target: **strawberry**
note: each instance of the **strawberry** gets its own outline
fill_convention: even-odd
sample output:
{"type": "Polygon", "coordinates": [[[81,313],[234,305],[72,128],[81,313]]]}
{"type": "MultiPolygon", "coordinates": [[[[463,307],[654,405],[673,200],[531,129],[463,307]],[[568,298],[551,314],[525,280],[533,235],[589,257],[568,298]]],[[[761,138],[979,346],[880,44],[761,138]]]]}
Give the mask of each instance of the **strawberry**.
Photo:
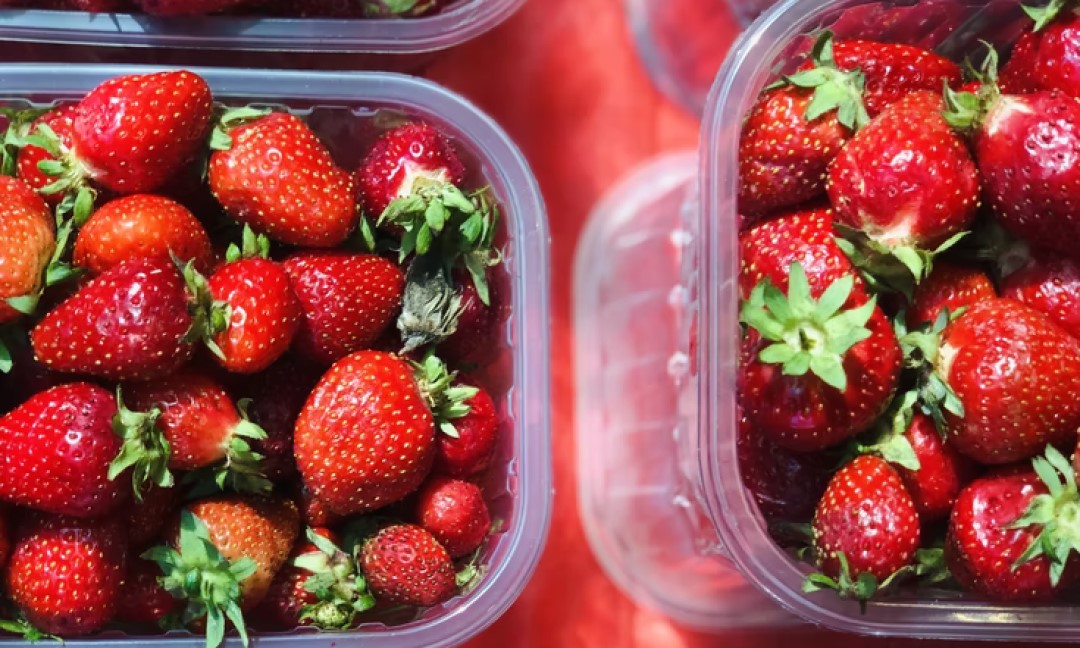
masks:
{"type": "MultiPolygon", "coordinates": [[[[305,537],[298,540],[287,562],[275,575],[268,592],[254,615],[265,628],[273,630],[290,630],[302,625],[310,625],[310,620],[301,620],[301,614],[304,607],[316,604],[319,600],[315,593],[307,590],[304,584],[313,573],[296,565],[296,559],[301,555],[320,552],[318,547],[305,537]]],[[[335,533],[325,528],[308,529],[308,533],[314,533],[332,543],[340,542],[335,533]]]]}
{"type": "Polygon", "coordinates": [[[929,272],[933,255],[929,250],[948,247],[973,223],[979,203],[979,177],[964,140],[953,131],[942,116],[944,104],[939,93],[917,90],[891,104],[850,139],[828,167],[827,188],[837,223],[861,232],[875,251],[893,256],[920,282],[929,272]]]}
{"type": "Polygon", "coordinates": [[[32,312],[35,308],[46,280],[46,271],[49,267],[57,247],[53,216],[44,201],[25,183],[17,179],[0,176],[0,238],[5,244],[0,248],[0,324],[16,320],[21,314],[32,312]]]}
{"type": "Polygon", "coordinates": [[[812,525],[814,551],[822,573],[809,576],[804,584],[804,591],[814,591],[826,587],[838,590],[841,595],[865,601],[908,567],[914,559],[920,536],[919,518],[913,502],[897,472],[881,458],[873,456],[861,456],[855,458],[833,476],[815,512],[812,525]]]}
{"type": "MultiPolygon", "coordinates": [[[[47,203],[54,207],[60,203],[64,194],[57,192],[48,193],[43,191],[55,182],[57,178],[42,171],[39,166],[42,162],[49,163],[57,158],[45,148],[28,143],[24,141],[17,158],[17,177],[25,182],[32,188],[40,193],[47,203]]],[[[38,117],[28,125],[26,135],[31,135],[42,126],[52,131],[50,147],[54,141],[62,152],[70,148],[74,129],[73,117],[75,113],[75,105],[66,105],[50,111],[38,117]]]]}
{"type": "Polygon", "coordinates": [[[40,513],[28,513],[20,524],[6,576],[6,588],[12,600],[33,626],[45,632],[61,636],[72,637],[89,634],[101,628],[114,617],[124,578],[126,555],[126,539],[123,527],[113,518],[90,521],[40,513]]]}
{"type": "Polygon", "coordinates": [[[406,524],[396,524],[384,528],[364,542],[360,554],[361,567],[369,588],[377,600],[400,605],[430,607],[448,600],[456,593],[457,587],[454,567],[446,550],[429,532],[418,526],[406,524]]]}
{"type": "Polygon", "coordinates": [[[1008,93],[1032,93],[1038,91],[1058,90],[1073,97],[1080,97],[1080,67],[1077,63],[1077,58],[1080,54],[1080,17],[1074,9],[1063,11],[1067,3],[1059,1],[1049,3],[1043,7],[1023,7],[1024,11],[1035,21],[1031,29],[1023,32],[1013,47],[1010,58],[1001,71],[1003,82],[1007,79],[1019,81],[1016,88],[1009,88],[1008,93]]]}
{"type": "Polygon", "coordinates": [[[326,504],[314,496],[301,479],[293,482],[292,494],[293,499],[300,511],[301,518],[308,526],[317,527],[327,527],[336,525],[342,521],[342,516],[330,510],[326,504]]]}
{"type": "Polygon", "coordinates": [[[959,309],[996,297],[996,290],[988,275],[982,270],[974,266],[960,265],[945,261],[935,261],[932,272],[915,289],[910,309],[907,314],[907,323],[914,328],[920,324],[935,322],[942,310],[947,309],[949,313],[955,314],[959,309]]]}
{"type": "Polygon", "coordinates": [[[205,292],[186,288],[185,282],[194,286],[190,272],[181,272],[170,261],[159,258],[138,258],[127,260],[104,272],[48,314],[31,332],[32,343],[38,360],[52,370],[71,373],[83,373],[112,380],[145,379],[170,374],[191,359],[194,348],[192,342],[204,327],[206,319],[197,306],[203,301],[193,293],[205,292]]]}
{"type": "Polygon", "coordinates": [[[960,317],[948,325],[941,335],[940,350],[933,370],[951,387],[963,406],[963,417],[951,412],[944,413],[951,444],[962,453],[984,464],[1001,464],[1031,457],[1049,444],[1074,444],[1080,422],[1080,402],[1073,396],[1080,388],[1080,343],[1041,313],[1014,300],[998,298],[974,304],[960,317]]]}
{"type": "Polygon", "coordinates": [[[295,506],[290,501],[227,495],[191,502],[181,512],[177,528],[171,535],[171,546],[153,547],[142,556],[157,563],[164,576],[160,582],[169,593],[185,603],[180,619],[188,625],[205,619],[208,648],[214,648],[222,642],[227,619],[235,626],[246,646],[247,634],[242,614],[255,609],[267,595],[274,576],[287,560],[298,533],[299,520],[295,506]]]}
{"type": "Polygon", "coordinates": [[[185,262],[190,260],[201,273],[209,269],[213,253],[208,235],[199,221],[183,206],[167,198],[145,194],[137,194],[112,200],[96,210],[81,229],[76,239],[73,256],[75,265],[97,275],[127,259],[139,257],[177,258],[185,262]]]}
{"type": "Polygon", "coordinates": [[[490,514],[482,492],[475,484],[459,479],[437,476],[430,479],[418,493],[415,516],[418,524],[433,535],[439,543],[443,545],[452,559],[460,558],[470,554],[480,547],[492,527],[490,514]]]}
{"type": "Polygon", "coordinates": [[[116,605],[117,609],[116,618],[121,621],[141,626],[160,627],[167,617],[179,608],[179,601],[166,591],[159,582],[161,571],[155,563],[141,558],[131,558],[128,562],[125,580],[116,605]]]}
{"type": "Polygon", "coordinates": [[[435,423],[408,364],[393,355],[374,351],[359,351],[335,364],[318,383],[297,419],[294,441],[297,465],[307,487],[333,511],[343,514],[363,513],[396,502],[418,488],[431,468],[435,453],[435,423]]]}
{"type": "Polygon", "coordinates": [[[388,17],[392,16],[415,17],[426,15],[437,12],[443,7],[449,4],[449,0],[362,0],[363,17],[388,17]]]}
{"type": "Polygon", "coordinates": [[[125,499],[125,489],[108,479],[108,464],[120,449],[120,441],[112,431],[112,420],[117,411],[113,396],[102,388],[84,383],[73,383],[49,389],[34,396],[0,420],[0,498],[18,505],[58,514],[76,517],[99,517],[116,509],[125,499]]]}
{"type": "Polygon", "coordinates": [[[468,411],[452,420],[452,431],[445,430],[437,436],[434,471],[453,477],[463,478],[479,474],[488,468],[498,447],[500,427],[500,418],[494,402],[488,391],[469,380],[458,380],[461,385],[471,387],[472,395],[464,398],[462,404],[468,411]]]}
{"type": "Polygon", "coordinates": [[[213,194],[231,217],[276,240],[288,244],[315,247],[333,247],[343,243],[358,222],[352,176],[336,166],[329,152],[305,123],[294,115],[279,113],[264,114],[248,109],[239,109],[224,116],[215,135],[208,173],[209,184],[213,194]]]}
{"type": "Polygon", "coordinates": [[[753,426],[779,445],[799,452],[829,448],[869,428],[889,402],[898,382],[901,353],[891,326],[874,301],[867,296],[864,285],[832,237],[830,214],[826,211],[797,212],[760,224],[740,235],[741,265],[739,288],[743,300],[741,318],[748,326],[742,345],[739,381],[740,399],[753,426]],[[786,335],[782,331],[799,331],[798,337],[786,335]]]}
{"type": "Polygon", "coordinates": [[[1030,256],[1026,264],[1018,270],[1006,276],[1001,285],[1002,296],[1017,300],[1045,314],[1053,321],[1075,337],[1080,337],[1080,264],[1068,257],[1038,250],[1030,256]]]}
{"type": "Polygon", "coordinates": [[[460,297],[460,307],[452,333],[437,343],[438,354],[451,363],[459,366],[468,364],[483,365],[490,363],[501,347],[496,342],[502,339],[505,334],[502,330],[510,310],[505,284],[506,276],[493,268],[487,270],[487,282],[490,288],[487,303],[481,298],[474,284],[460,271],[453,273],[454,286],[460,297]]]}
{"type": "Polygon", "coordinates": [[[249,2],[245,0],[134,0],[139,9],[149,15],[165,17],[190,16],[203,16],[226,12],[242,7],[249,2]]]}
{"type": "Polygon", "coordinates": [[[291,285],[289,276],[281,265],[266,258],[245,258],[230,262],[215,272],[208,280],[210,291],[214,299],[226,308],[228,313],[227,327],[214,337],[212,349],[221,365],[230,371],[241,373],[255,373],[266,369],[286,352],[300,327],[303,314],[301,303],[291,285]]]}
{"type": "Polygon", "coordinates": [[[133,467],[136,490],[148,482],[169,487],[173,481],[170,470],[190,470],[210,468],[215,482],[223,488],[227,485],[241,492],[268,492],[271,486],[261,472],[261,456],[251,450],[249,439],[265,439],[266,433],[243,416],[224,388],[205,375],[193,370],[184,370],[167,377],[145,382],[125,384],[122,391],[127,404],[134,410],[121,407],[117,427],[124,439],[124,445],[111,467],[113,474],[133,467]]]}
{"type": "Polygon", "coordinates": [[[1036,457],[1033,469],[1025,466],[1010,466],[971,482],[960,494],[953,508],[946,544],[946,556],[950,571],[963,588],[995,601],[1010,602],[1049,601],[1057,597],[1061,591],[1080,579],[1080,566],[1074,553],[1078,548],[1072,519],[1064,516],[1076,510],[1078,496],[1072,470],[1067,459],[1050,446],[1044,458],[1036,457]]]}
{"type": "Polygon", "coordinates": [[[129,545],[132,550],[144,549],[157,540],[168,521],[174,517],[182,503],[184,494],[180,488],[166,488],[151,484],[128,508],[125,523],[128,533],[129,545]]]}
{"type": "Polygon", "coordinates": [[[329,252],[299,252],[282,262],[303,308],[303,320],[294,342],[297,353],[317,362],[329,365],[353,352],[371,346],[394,320],[401,306],[404,278],[400,269],[392,263],[378,256],[337,251],[329,252]]]}

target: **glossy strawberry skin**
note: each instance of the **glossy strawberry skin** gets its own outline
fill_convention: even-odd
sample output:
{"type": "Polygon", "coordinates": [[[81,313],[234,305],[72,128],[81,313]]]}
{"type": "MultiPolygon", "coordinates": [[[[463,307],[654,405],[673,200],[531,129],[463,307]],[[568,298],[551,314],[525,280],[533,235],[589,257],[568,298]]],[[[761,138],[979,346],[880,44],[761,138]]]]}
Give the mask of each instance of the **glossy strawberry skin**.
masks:
{"type": "Polygon", "coordinates": [[[1000,298],[973,305],[943,331],[936,371],[954,391],[963,405],[964,417],[945,412],[950,441],[962,453],[984,464],[1002,464],[1027,458],[1043,451],[1047,444],[1070,446],[1075,443],[1080,421],[1080,403],[1074,396],[1080,389],[1080,343],[1042,314],[1014,300],[1000,298]]]}
{"type": "Polygon", "coordinates": [[[125,261],[103,273],[49,313],[32,331],[32,343],[39,361],[50,369],[71,373],[81,373],[114,380],[154,378],[174,371],[190,359],[194,348],[183,340],[192,323],[188,310],[188,294],[180,273],[170,261],[158,258],[139,258],[125,261]]]}
{"type": "Polygon", "coordinates": [[[1025,266],[1004,278],[1002,282],[1002,296],[1017,300],[1043,313],[1073,336],[1080,338],[1080,265],[1069,257],[1041,251],[1033,253],[1025,266]]]}
{"type": "Polygon", "coordinates": [[[824,574],[834,579],[840,577],[839,551],[845,554],[853,580],[858,574],[869,573],[876,577],[879,583],[911,562],[917,549],[920,535],[919,519],[913,502],[897,472],[882,459],[872,456],[860,456],[851,461],[832,478],[816,510],[813,522],[814,550],[824,574]]]}
{"type": "MultiPolygon", "coordinates": [[[[298,541],[287,562],[276,574],[266,596],[253,616],[258,619],[260,626],[270,630],[290,630],[300,626],[311,625],[311,620],[299,620],[304,606],[318,603],[318,597],[304,588],[305,582],[312,576],[311,572],[293,565],[292,561],[302,554],[319,551],[317,547],[305,538],[298,541]]],[[[316,527],[311,530],[337,545],[340,540],[330,529],[316,527]]]]}
{"type": "Polygon", "coordinates": [[[1009,79],[1024,79],[1019,88],[1010,88],[1006,91],[1014,93],[1057,90],[1074,97],[1080,97],[1080,17],[1074,11],[1064,10],[1054,20],[1037,32],[1030,30],[1024,32],[1013,47],[1009,60],[1002,69],[1002,77],[1009,79]]]}
{"type": "Polygon", "coordinates": [[[303,314],[301,304],[284,269],[274,261],[258,258],[248,258],[226,264],[209,278],[209,287],[214,299],[228,305],[231,312],[227,330],[217,335],[214,340],[225,356],[218,361],[229,371],[240,373],[255,373],[266,369],[286,352],[300,326],[303,314]]]}
{"type": "Polygon", "coordinates": [[[431,124],[424,122],[412,122],[395,128],[381,135],[374,144],[357,170],[355,180],[360,204],[369,217],[377,219],[393,200],[414,193],[416,180],[460,185],[464,181],[465,168],[447,137],[431,124]]]}
{"type": "MultiPolygon", "coordinates": [[[[37,146],[29,145],[19,151],[17,159],[16,176],[36,191],[40,191],[56,181],[55,177],[47,175],[38,168],[39,162],[56,159],[47,151],[37,146]]],[[[62,147],[70,147],[74,128],[73,116],[75,112],[75,105],[66,105],[39,116],[31,125],[31,133],[36,132],[39,125],[46,125],[57,135],[62,147]]],[[[51,194],[41,194],[42,198],[50,205],[54,206],[59,203],[63,196],[62,191],[51,194]]]]}
{"type": "Polygon", "coordinates": [[[428,480],[418,493],[416,508],[416,519],[421,526],[433,535],[446,550],[453,560],[469,555],[479,547],[490,532],[491,524],[490,514],[482,492],[478,486],[468,481],[437,476],[428,480]]]}
{"type": "Polygon", "coordinates": [[[919,463],[919,470],[912,470],[899,466],[895,467],[912,498],[921,521],[924,525],[948,517],[960,490],[976,476],[978,468],[974,462],[957,451],[952,444],[946,443],[930,418],[917,412],[905,433],[919,463]]]}
{"type": "Polygon", "coordinates": [[[180,601],[167,592],[157,581],[163,573],[156,563],[132,556],[129,560],[124,584],[117,602],[116,618],[121,621],[142,626],[158,628],[161,621],[179,608],[180,601]]]}
{"type": "Polygon", "coordinates": [[[120,76],[106,81],[87,94],[77,106],[74,117],[72,146],[77,159],[90,170],[95,183],[121,194],[152,192],[167,182],[195,157],[204,144],[209,128],[212,109],[211,91],[205,81],[196,74],[180,70],[141,75],[120,76]]]}
{"type": "Polygon", "coordinates": [[[308,251],[292,256],[282,263],[302,306],[303,319],[295,339],[294,348],[299,355],[327,366],[355,351],[370,348],[391,325],[400,310],[405,276],[396,265],[378,256],[335,251],[327,252],[308,251]]]}
{"type": "Polygon", "coordinates": [[[197,270],[204,273],[210,268],[213,252],[208,235],[200,222],[183,206],[167,198],[149,194],[137,194],[116,199],[99,207],[80,230],[75,243],[73,258],[75,265],[86,269],[92,274],[99,274],[127,259],[139,257],[157,257],[169,259],[173,256],[184,262],[192,260],[197,270]]]}
{"type": "Polygon", "coordinates": [[[1000,470],[972,482],[961,491],[952,510],[945,554],[951,573],[964,589],[993,601],[1008,602],[1025,602],[1048,601],[1057,598],[1061,590],[1078,580],[1080,572],[1075,554],[1071,557],[1057,587],[1051,585],[1049,577],[1049,562],[1046,556],[1040,556],[1018,567],[1012,566],[1037,536],[1042,527],[1011,529],[1005,528],[1021,516],[1036,496],[1048,491],[1030,466],[1019,465],[1000,470]]]}
{"type": "Polygon", "coordinates": [[[974,266],[960,265],[942,260],[936,260],[931,274],[916,287],[911,305],[906,317],[909,326],[913,327],[922,324],[935,322],[942,309],[946,309],[954,315],[959,309],[997,297],[996,290],[989,276],[982,270],[974,266]]]}
{"type": "Polygon", "coordinates": [[[278,241],[294,245],[325,248],[340,245],[355,228],[357,217],[353,184],[349,174],[336,166],[329,152],[302,120],[290,114],[274,113],[231,130],[232,147],[226,151],[215,151],[210,158],[208,179],[213,194],[231,217],[278,241]]]}
{"type": "Polygon", "coordinates": [[[71,383],[40,392],[0,420],[0,498],[15,504],[48,512],[76,517],[97,517],[113,511],[127,499],[130,484],[122,476],[111,482],[107,476],[108,466],[120,449],[120,441],[112,429],[112,420],[117,412],[114,396],[102,388],[85,383],[71,383]]]}
{"type": "Polygon", "coordinates": [[[444,602],[453,596],[457,589],[453,564],[447,552],[430,533],[417,526],[405,524],[399,524],[384,528],[364,543],[361,552],[361,567],[370,590],[377,600],[387,603],[428,607],[444,602]]]}
{"type": "Polygon", "coordinates": [[[307,487],[333,511],[343,514],[357,514],[371,511],[400,500],[418,488],[430,470],[435,456],[435,425],[408,364],[393,355],[374,351],[360,351],[338,362],[324,375],[309,398],[296,423],[294,449],[298,467],[307,487]]]}
{"type": "Polygon", "coordinates": [[[54,220],[46,203],[23,181],[8,177],[0,177],[0,239],[4,244],[0,249],[0,324],[17,319],[22,315],[6,303],[6,299],[39,293],[43,285],[44,274],[55,249],[55,233],[54,220]]]}
{"type": "Polygon", "coordinates": [[[464,416],[452,421],[458,435],[456,438],[443,433],[438,433],[434,469],[437,473],[462,478],[479,474],[489,467],[498,447],[500,422],[498,413],[492,398],[486,390],[467,379],[458,381],[478,387],[479,392],[465,402],[471,410],[464,416]]]}
{"type": "Polygon", "coordinates": [[[33,625],[44,632],[69,637],[85,635],[100,629],[113,618],[124,578],[126,555],[126,540],[122,526],[115,519],[89,521],[38,513],[30,513],[21,521],[6,577],[6,587],[13,601],[33,625]],[[53,565],[57,568],[42,568],[53,565]]]}
{"type": "Polygon", "coordinates": [[[886,245],[908,245],[930,249],[971,226],[979,203],[979,175],[965,142],[948,124],[942,115],[945,106],[938,87],[935,92],[921,91],[911,93],[889,106],[850,139],[829,166],[827,186],[836,221],[865,233],[871,238],[886,245]]]}

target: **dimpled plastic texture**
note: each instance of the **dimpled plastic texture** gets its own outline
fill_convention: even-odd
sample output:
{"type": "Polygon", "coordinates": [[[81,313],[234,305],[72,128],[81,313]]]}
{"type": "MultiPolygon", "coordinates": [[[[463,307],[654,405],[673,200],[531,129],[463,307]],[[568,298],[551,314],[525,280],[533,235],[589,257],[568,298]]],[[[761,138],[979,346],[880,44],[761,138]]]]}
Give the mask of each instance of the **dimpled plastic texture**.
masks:
{"type": "Polygon", "coordinates": [[[1016,606],[988,603],[960,593],[930,590],[870,603],[862,615],[857,604],[823,592],[806,595],[799,588],[810,566],[797,562],[773,543],[749,493],[741,485],[736,457],[735,382],[739,328],[737,316],[737,153],[742,117],[752,105],[757,92],[781,71],[790,70],[800,62],[792,53],[807,50],[806,34],[820,27],[832,27],[840,38],[863,37],[919,44],[961,61],[968,52],[978,58],[980,37],[1000,47],[1010,45],[1024,25],[1019,3],[1011,0],[985,2],[933,1],[904,6],[848,0],[787,0],[765,13],[734,45],[714,85],[705,119],[702,158],[702,208],[692,224],[700,263],[691,262],[685,270],[691,298],[689,324],[682,333],[685,341],[696,348],[695,380],[689,380],[686,416],[697,426],[702,491],[724,551],[756,586],[805,619],[838,630],[905,637],[1013,640],[1077,640],[1077,617],[1074,603],[1016,606]]]}
{"type": "Polygon", "coordinates": [[[39,42],[110,46],[278,51],[347,52],[413,54],[444,49],[465,42],[496,26],[515,12],[525,0],[461,0],[445,10],[429,16],[406,19],[364,19],[221,16],[158,18],[142,14],[118,13],[114,14],[30,9],[0,9],[0,39],[39,42]]]}
{"type": "Polygon", "coordinates": [[[687,356],[678,350],[678,325],[686,296],[680,284],[681,255],[689,241],[682,227],[683,211],[694,211],[698,158],[694,151],[666,155],[645,164],[615,186],[592,212],[577,252],[574,277],[577,465],[579,507],[588,542],[607,575],[633,599],[683,625],[700,630],[781,626],[799,622],[750,586],[725,557],[713,551],[717,538],[691,480],[696,462],[682,452],[687,429],[678,419],[679,384],[688,371],[687,356]]]}
{"type": "MultiPolygon", "coordinates": [[[[486,544],[478,563],[485,573],[473,591],[404,620],[401,625],[367,624],[347,633],[317,633],[309,629],[260,635],[255,645],[268,646],[396,648],[410,646],[454,646],[479,633],[507,609],[524,588],[541,554],[550,521],[552,489],[550,440],[549,355],[549,242],[545,211],[540,192],[524,158],[499,127],[462,98],[430,82],[395,74],[280,71],[192,68],[207,80],[217,100],[230,105],[257,104],[286,107],[304,116],[345,168],[353,168],[380,127],[407,116],[429,120],[447,131],[477,175],[468,181],[475,186],[489,184],[498,200],[507,236],[504,246],[512,309],[496,361],[476,377],[491,389],[505,421],[493,471],[482,483],[491,505],[493,520],[501,520],[501,526],[486,544]]],[[[103,80],[120,75],[151,72],[154,68],[135,66],[68,65],[0,65],[0,105],[46,105],[76,100],[103,80]]],[[[67,646],[139,646],[149,641],[112,632],[93,638],[67,640],[67,646]]],[[[153,639],[154,646],[204,646],[204,637],[175,632],[153,639]]],[[[234,636],[228,645],[241,645],[234,636]]]]}

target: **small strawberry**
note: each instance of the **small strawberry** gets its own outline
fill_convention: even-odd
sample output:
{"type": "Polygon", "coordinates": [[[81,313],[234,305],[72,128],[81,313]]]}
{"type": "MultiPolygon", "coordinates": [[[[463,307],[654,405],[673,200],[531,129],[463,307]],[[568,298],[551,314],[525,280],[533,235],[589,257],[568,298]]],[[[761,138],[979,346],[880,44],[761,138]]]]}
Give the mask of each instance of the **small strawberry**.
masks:
{"type": "Polygon", "coordinates": [[[117,411],[114,397],[102,388],[84,383],[73,383],[52,388],[36,395],[2,418],[0,424],[0,498],[18,505],[73,517],[97,517],[110,513],[123,503],[127,490],[107,478],[108,464],[120,449],[120,441],[113,432],[112,420],[117,411]]]}
{"type": "Polygon", "coordinates": [[[1080,389],[1080,343],[1041,313],[1014,300],[1000,298],[974,304],[946,327],[941,336],[940,349],[934,368],[937,375],[949,385],[962,404],[963,417],[951,412],[944,413],[950,443],[966,455],[984,464],[1002,464],[1030,457],[1050,444],[1074,445],[1080,422],[1080,403],[1074,396],[1080,389]]]}
{"type": "Polygon", "coordinates": [[[296,352],[321,364],[331,364],[353,352],[370,347],[391,324],[401,308],[404,278],[400,269],[389,261],[377,256],[336,251],[328,252],[299,252],[282,263],[303,308],[303,320],[295,340],[296,352]]]}
{"type": "Polygon", "coordinates": [[[360,556],[361,567],[369,588],[377,600],[395,604],[428,607],[447,601],[457,592],[457,585],[454,567],[446,550],[430,533],[415,525],[398,524],[386,527],[364,542],[360,556]]]}
{"type": "Polygon", "coordinates": [[[854,459],[833,476],[816,510],[813,521],[814,550],[822,573],[809,576],[802,589],[808,593],[825,587],[835,589],[843,596],[866,602],[880,588],[884,588],[911,564],[918,546],[920,534],[919,519],[913,502],[897,472],[880,457],[861,456],[854,459]]]}
{"type": "Polygon", "coordinates": [[[198,271],[204,272],[209,269],[213,253],[209,238],[201,223],[183,206],[167,198],[145,194],[137,194],[112,200],[98,208],[80,230],[75,242],[73,257],[75,265],[97,275],[130,258],[143,257],[177,258],[185,262],[191,260],[198,271]]]}
{"type": "Polygon", "coordinates": [[[915,289],[911,307],[907,314],[907,324],[913,327],[922,324],[935,322],[943,309],[948,309],[949,313],[955,314],[959,309],[996,297],[996,291],[990,277],[982,270],[974,266],[960,265],[944,261],[935,261],[933,271],[915,289]]]}
{"type": "Polygon", "coordinates": [[[1074,528],[1078,496],[1071,465],[1059,452],[1048,446],[1045,459],[1039,456],[1034,461],[1034,470],[1024,466],[1012,466],[973,481],[960,494],[953,508],[946,545],[946,557],[952,574],[963,588],[994,601],[1011,602],[1049,601],[1058,597],[1059,593],[1080,578],[1080,563],[1073,552],[1080,550],[1074,528]]]}
{"type": "Polygon", "coordinates": [[[137,625],[159,628],[169,615],[173,614],[179,607],[180,601],[172,596],[160,583],[161,571],[156,564],[142,558],[134,557],[129,559],[124,583],[117,602],[116,618],[121,621],[137,625]]]}
{"type": "Polygon", "coordinates": [[[213,140],[208,175],[209,184],[214,195],[231,217],[274,239],[287,244],[315,247],[333,247],[342,243],[353,230],[358,220],[353,184],[349,174],[336,166],[329,152],[307,125],[295,115],[279,113],[264,114],[250,109],[239,109],[224,116],[213,140]]]}
{"type": "Polygon", "coordinates": [[[1070,257],[1042,251],[1036,251],[1030,255],[1026,264],[1003,279],[1001,287],[1002,296],[1017,300],[1046,315],[1053,321],[1075,337],[1080,338],[1080,265],[1070,257]]]}
{"type": "Polygon", "coordinates": [[[20,523],[15,544],[6,575],[6,588],[12,600],[33,626],[47,633],[68,637],[87,635],[105,626],[114,617],[124,578],[126,555],[126,538],[123,527],[114,518],[89,521],[39,513],[28,513],[20,523]]]}
{"type": "Polygon", "coordinates": [[[1080,17],[1073,6],[1068,10],[1064,10],[1070,3],[1060,0],[1056,0],[1041,7],[1021,7],[1034,22],[1030,30],[1025,30],[1013,46],[1008,62],[1004,65],[1001,72],[1002,82],[1015,80],[1017,87],[1007,89],[1010,93],[1027,94],[1042,91],[1057,90],[1074,97],[1080,97],[1080,66],[1076,63],[1080,54],[1080,17]]]}
{"type": "Polygon", "coordinates": [[[419,492],[416,505],[416,519],[419,525],[432,534],[445,548],[451,558],[456,559],[469,555],[481,545],[491,529],[490,512],[479,487],[470,482],[446,477],[437,476],[430,479],[419,492]]]}
{"type": "Polygon", "coordinates": [[[193,370],[184,370],[167,377],[145,382],[125,384],[121,393],[132,410],[121,407],[116,426],[125,443],[109,469],[112,475],[132,467],[136,491],[149,483],[168,487],[173,481],[170,470],[209,469],[218,488],[230,487],[240,492],[268,492],[271,486],[261,471],[261,456],[251,449],[250,440],[266,438],[266,433],[243,416],[224,388],[207,376],[193,370]]]}
{"type": "Polygon", "coordinates": [[[498,447],[500,435],[500,418],[494,402],[488,391],[468,380],[459,380],[460,385],[471,388],[473,393],[462,400],[461,405],[468,411],[452,420],[452,429],[447,428],[437,436],[434,469],[438,473],[460,478],[468,477],[481,473],[489,467],[498,447]]]}
{"type": "MultiPolygon", "coordinates": [[[[45,148],[26,142],[28,136],[32,136],[39,128],[44,128],[48,134],[49,142],[45,145],[61,152],[70,149],[74,128],[73,118],[75,111],[75,105],[66,105],[47,112],[28,124],[20,142],[22,146],[18,153],[16,175],[41,195],[50,206],[56,207],[64,197],[61,192],[49,192],[45,191],[58,179],[39,168],[43,162],[47,167],[51,164],[58,164],[58,158],[45,148]]],[[[84,200],[90,199],[89,194],[84,200]]]]}
{"type": "Polygon", "coordinates": [[[394,355],[373,351],[360,351],[336,363],[323,377],[309,398],[297,421],[294,442],[297,465],[307,487],[333,511],[344,514],[368,512],[400,500],[418,488],[430,470],[435,456],[435,422],[408,364],[394,355]]]}
{"type": "Polygon", "coordinates": [[[180,488],[165,488],[152,484],[128,507],[125,524],[128,531],[129,545],[132,550],[143,550],[158,539],[167,522],[175,516],[183,501],[184,494],[180,488]]]}
{"type": "Polygon", "coordinates": [[[46,282],[46,271],[50,269],[57,247],[53,216],[44,201],[25,183],[20,180],[0,175],[0,240],[3,244],[0,248],[0,324],[12,321],[34,310],[46,282]]]}

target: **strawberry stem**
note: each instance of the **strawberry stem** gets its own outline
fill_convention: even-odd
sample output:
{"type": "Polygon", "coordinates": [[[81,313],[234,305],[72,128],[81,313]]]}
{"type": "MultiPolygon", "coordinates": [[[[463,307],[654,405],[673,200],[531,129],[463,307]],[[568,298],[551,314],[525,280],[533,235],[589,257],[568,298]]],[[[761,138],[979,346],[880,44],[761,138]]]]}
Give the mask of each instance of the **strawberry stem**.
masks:
{"type": "Polygon", "coordinates": [[[1045,556],[1049,563],[1050,584],[1057,585],[1073,552],[1080,553],[1080,500],[1073,468],[1068,460],[1054,446],[1047,446],[1044,457],[1036,457],[1032,459],[1033,469],[1046,486],[1049,492],[1034,497],[1023,514],[1005,528],[1020,529],[1036,526],[1042,527],[1039,534],[1013,564],[1014,569],[1040,556],[1045,556]]]}
{"type": "Polygon", "coordinates": [[[257,234],[251,229],[249,225],[245,224],[243,229],[242,236],[241,245],[239,246],[231,242],[226,251],[226,262],[231,263],[241,259],[252,258],[259,258],[268,259],[270,255],[270,239],[266,236],[262,234],[257,234]]]}
{"type": "Polygon", "coordinates": [[[137,412],[130,410],[124,405],[120,388],[117,387],[117,397],[118,412],[113,421],[113,430],[122,441],[121,449],[109,466],[107,476],[109,480],[114,480],[127,469],[132,469],[132,486],[136,498],[141,501],[144,488],[151,483],[163,488],[173,487],[174,478],[168,467],[171,454],[169,442],[156,424],[162,413],[160,409],[154,408],[146,412],[137,412]]]}
{"type": "Polygon", "coordinates": [[[308,528],[306,532],[307,538],[319,550],[298,556],[293,562],[294,566],[313,573],[303,584],[305,590],[316,595],[320,602],[303,606],[299,620],[311,620],[314,626],[324,629],[347,629],[352,626],[356,615],[374,607],[375,599],[367,590],[366,582],[357,565],[356,557],[345,552],[329,540],[308,528]]]}
{"type": "Polygon", "coordinates": [[[449,437],[458,438],[458,433],[452,422],[467,415],[471,409],[467,402],[478,393],[479,388],[455,383],[457,372],[450,372],[444,362],[434,355],[433,351],[428,351],[421,363],[411,362],[418,385],[441,431],[449,437]]]}

